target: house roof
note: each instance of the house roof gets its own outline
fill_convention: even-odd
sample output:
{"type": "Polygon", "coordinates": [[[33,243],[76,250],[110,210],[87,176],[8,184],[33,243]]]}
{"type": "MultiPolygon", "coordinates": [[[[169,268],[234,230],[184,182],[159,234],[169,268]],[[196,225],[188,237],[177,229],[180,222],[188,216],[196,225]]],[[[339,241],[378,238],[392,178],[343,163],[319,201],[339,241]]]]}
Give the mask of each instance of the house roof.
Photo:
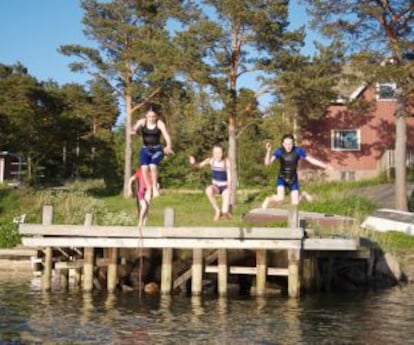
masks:
{"type": "Polygon", "coordinates": [[[355,71],[350,64],[343,65],[342,72],[343,78],[340,79],[335,89],[338,93],[338,97],[335,103],[344,103],[347,101],[354,100],[366,89],[367,85],[366,83],[360,83],[362,82],[356,78],[362,74],[355,71]]]}

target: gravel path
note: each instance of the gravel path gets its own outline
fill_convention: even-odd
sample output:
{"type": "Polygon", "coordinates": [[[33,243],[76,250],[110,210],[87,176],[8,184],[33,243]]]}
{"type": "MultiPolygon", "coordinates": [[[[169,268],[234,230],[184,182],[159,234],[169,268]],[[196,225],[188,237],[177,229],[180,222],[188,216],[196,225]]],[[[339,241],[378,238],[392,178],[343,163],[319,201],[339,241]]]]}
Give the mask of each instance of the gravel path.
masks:
{"type": "MultiPolygon", "coordinates": [[[[394,184],[388,183],[390,184],[386,184],[370,187],[365,187],[361,188],[353,192],[359,192],[360,194],[365,196],[377,203],[379,208],[388,208],[395,209],[395,188],[394,184]]],[[[414,189],[414,184],[408,184],[408,197],[414,189]]]]}

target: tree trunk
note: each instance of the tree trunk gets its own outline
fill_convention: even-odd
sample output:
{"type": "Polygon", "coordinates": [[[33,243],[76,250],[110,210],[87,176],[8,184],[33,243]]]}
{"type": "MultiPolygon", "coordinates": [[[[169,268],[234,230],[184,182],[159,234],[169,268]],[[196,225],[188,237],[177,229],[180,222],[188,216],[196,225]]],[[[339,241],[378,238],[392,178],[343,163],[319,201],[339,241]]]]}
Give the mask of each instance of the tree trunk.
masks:
{"type": "Polygon", "coordinates": [[[407,202],[407,193],[406,170],[406,145],[407,141],[406,126],[406,121],[404,116],[397,111],[396,122],[396,130],[395,153],[395,199],[396,203],[395,206],[397,210],[404,211],[408,211],[407,202]]]}
{"type": "Polygon", "coordinates": [[[131,175],[132,157],[132,147],[131,143],[132,143],[130,131],[132,126],[132,98],[130,94],[126,92],[125,99],[126,109],[125,132],[125,153],[124,172],[123,195],[124,198],[128,198],[129,180],[131,175]]]}
{"type": "Polygon", "coordinates": [[[234,206],[236,202],[236,196],[238,180],[237,159],[237,142],[236,123],[235,114],[231,113],[229,117],[229,143],[228,156],[231,166],[231,205],[234,206]]]}

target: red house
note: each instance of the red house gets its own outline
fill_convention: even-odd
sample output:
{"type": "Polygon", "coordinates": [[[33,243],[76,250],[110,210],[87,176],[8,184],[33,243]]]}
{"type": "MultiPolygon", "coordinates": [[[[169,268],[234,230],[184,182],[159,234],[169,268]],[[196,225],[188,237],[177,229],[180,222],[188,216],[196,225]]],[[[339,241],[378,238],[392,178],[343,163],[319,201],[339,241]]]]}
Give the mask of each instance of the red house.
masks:
{"type": "MultiPolygon", "coordinates": [[[[347,106],[343,100],[339,100],[328,107],[325,117],[321,119],[309,122],[302,134],[301,146],[305,148],[309,154],[330,164],[334,168],[325,179],[332,180],[358,180],[376,177],[383,173],[388,173],[394,165],[395,125],[395,115],[397,104],[395,97],[395,84],[380,84],[375,86],[361,86],[355,90],[346,98],[350,100],[361,99],[368,101],[369,107],[363,110],[354,110],[347,106]]],[[[407,166],[414,167],[414,117],[406,118],[407,128],[407,166]]],[[[307,165],[302,168],[302,178],[314,177],[315,169],[307,165]]]]}

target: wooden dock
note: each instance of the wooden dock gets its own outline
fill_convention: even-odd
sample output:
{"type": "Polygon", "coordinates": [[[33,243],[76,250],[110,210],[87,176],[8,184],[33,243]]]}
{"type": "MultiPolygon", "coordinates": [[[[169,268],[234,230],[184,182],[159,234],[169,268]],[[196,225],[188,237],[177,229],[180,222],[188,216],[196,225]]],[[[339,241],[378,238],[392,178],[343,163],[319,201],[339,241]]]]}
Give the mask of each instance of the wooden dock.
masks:
{"type": "Polygon", "coordinates": [[[289,210],[288,219],[289,228],[251,227],[174,227],[174,209],[166,209],[164,226],[143,228],[141,237],[136,226],[104,226],[92,225],[92,215],[86,214],[84,225],[61,225],[53,224],[53,210],[51,206],[44,206],[42,224],[20,224],[19,229],[24,247],[41,248],[44,252],[42,263],[42,285],[44,290],[51,290],[52,269],[59,270],[60,282],[64,287],[68,287],[68,269],[76,269],[76,281],[87,291],[91,291],[94,286],[95,248],[106,248],[107,256],[107,290],[112,293],[117,285],[117,264],[119,260],[119,248],[162,248],[161,285],[161,293],[168,294],[180,283],[191,278],[191,293],[199,296],[202,292],[202,280],[205,273],[216,273],[219,296],[227,294],[228,274],[241,274],[254,275],[256,279],[256,295],[266,295],[266,277],[272,275],[288,277],[288,296],[299,298],[302,280],[307,285],[313,278],[314,264],[311,257],[304,253],[337,252],[358,252],[360,248],[358,239],[332,238],[306,238],[303,228],[298,227],[298,214],[296,209],[289,210]],[[192,268],[173,281],[172,277],[173,249],[192,249],[192,268]],[[248,249],[256,252],[256,263],[255,267],[230,266],[227,259],[228,251],[235,249],[248,249]],[[288,263],[287,267],[269,267],[267,260],[267,252],[277,250],[287,250],[288,263]],[[53,256],[56,251],[62,254],[63,262],[56,262],[53,256]],[[204,254],[211,250],[215,253],[208,260],[204,254]]]}

